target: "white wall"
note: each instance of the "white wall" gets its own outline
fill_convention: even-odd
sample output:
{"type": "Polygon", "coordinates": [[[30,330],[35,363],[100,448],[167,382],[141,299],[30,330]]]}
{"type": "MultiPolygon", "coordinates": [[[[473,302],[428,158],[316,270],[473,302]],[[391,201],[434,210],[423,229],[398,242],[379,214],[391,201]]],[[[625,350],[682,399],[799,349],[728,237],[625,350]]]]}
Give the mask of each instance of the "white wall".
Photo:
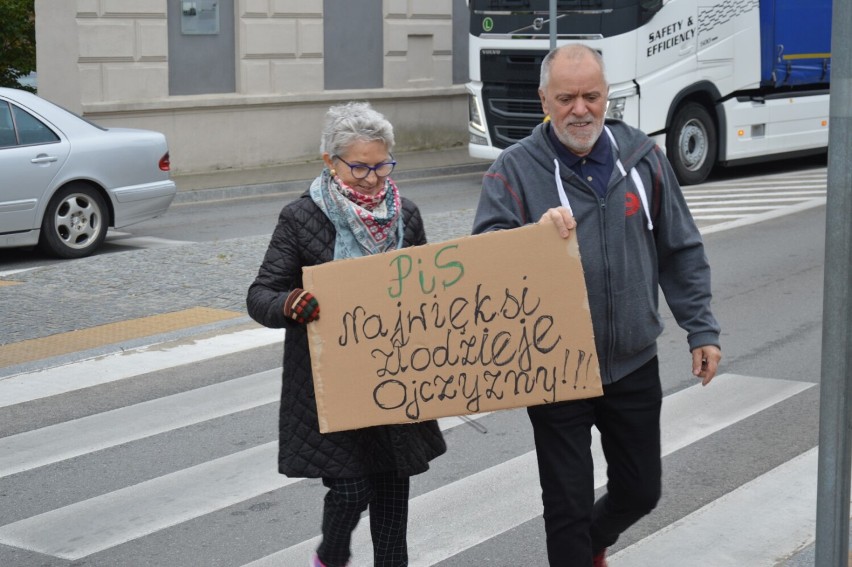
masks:
{"type": "Polygon", "coordinates": [[[467,99],[462,85],[452,85],[452,0],[384,0],[384,88],[343,91],[323,91],[323,39],[322,0],[238,0],[236,4],[237,38],[237,92],[232,94],[168,96],[168,24],[165,0],[35,0],[39,94],[105,126],[139,127],[162,131],[169,140],[173,172],[178,173],[259,166],[302,161],[318,157],[319,133],[325,110],[332,104],[348,100],[368,100],[394,123],[398,150],[444,147],[466,143],[467,99]]]}

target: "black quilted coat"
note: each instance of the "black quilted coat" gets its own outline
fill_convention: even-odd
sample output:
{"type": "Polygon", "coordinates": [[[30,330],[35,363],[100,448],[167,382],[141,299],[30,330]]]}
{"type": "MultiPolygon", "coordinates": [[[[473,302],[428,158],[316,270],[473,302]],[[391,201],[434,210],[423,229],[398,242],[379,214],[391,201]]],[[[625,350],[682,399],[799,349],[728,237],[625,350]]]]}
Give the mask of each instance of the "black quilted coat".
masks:
{"type": "MultiPolygon", "coordinates": [[[[284,349],[281,403],[279,421],[279,472],[291,477],[360,477],[382,472],[395,471],[402,475],[412,475],[427,471],[429,461],[445,452],[446,446],[436,422],[371,427],[348,431],[321,434],[319,430],[306,328],[283,315],[283,302],[292,289],[302,287],[301,268],[332,261],[336,232],[331,222],[306,193],[283,208],[263,262],[247,296],[248,313],[256,321],[270,328],[286,328],[284,349]]],[[[404,246],[426,244],[422,219],[416,205],[403,197],[404,246]]]]}

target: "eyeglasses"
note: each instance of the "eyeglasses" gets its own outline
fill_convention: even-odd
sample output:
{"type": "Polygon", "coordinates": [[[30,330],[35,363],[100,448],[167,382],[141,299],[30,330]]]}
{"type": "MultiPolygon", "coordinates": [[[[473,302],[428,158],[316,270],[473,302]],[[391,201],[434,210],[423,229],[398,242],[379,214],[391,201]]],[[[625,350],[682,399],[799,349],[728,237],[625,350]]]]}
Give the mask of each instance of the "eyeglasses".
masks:
{"type": "Polygon", "coordinates": [[[397,162],[393,160],[386,162],[380,163],[374,166],[370,166],[362,164],[351,164],[339,156],[334,154],[333,159],[337,159],[341,161],[349,167],[353,177],[357,179],[363,179],[369,176],[370,172],[374,172],[379,177],[386,177],[391,174],[394,169],[397,162]]]}

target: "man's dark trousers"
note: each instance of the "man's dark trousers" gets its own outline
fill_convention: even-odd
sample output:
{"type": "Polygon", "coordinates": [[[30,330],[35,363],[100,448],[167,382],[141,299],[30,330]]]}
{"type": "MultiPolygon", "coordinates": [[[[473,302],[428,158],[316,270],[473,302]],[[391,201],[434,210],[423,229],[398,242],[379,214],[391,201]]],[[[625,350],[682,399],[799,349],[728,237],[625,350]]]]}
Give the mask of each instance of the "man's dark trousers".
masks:
{"type": "Polygon", "coordinates": [[[661,494],[661,472],[660,417],[662,398],[658,361],[655,357],[640,368],[613,384],[605,385],[603,397],[535,406],[528,408],[534,432],[543,502],[548,555],[551,567],[586,567],[592,565],[592,555],[614,544],[621,533],[656,506],[661,494]],[[607,461],[607,493],[594,503],[594,471],[591,452],[591,428],[593,424],[600,430],[603,451],[607,461]]]}

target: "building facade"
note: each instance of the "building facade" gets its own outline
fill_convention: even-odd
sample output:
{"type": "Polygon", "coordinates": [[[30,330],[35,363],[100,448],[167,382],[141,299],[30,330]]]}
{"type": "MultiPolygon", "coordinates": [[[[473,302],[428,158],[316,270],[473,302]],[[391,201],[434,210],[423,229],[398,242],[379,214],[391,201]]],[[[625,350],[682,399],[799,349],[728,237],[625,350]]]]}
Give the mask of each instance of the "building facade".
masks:
{"type": "Polygon", "coordinates": [[[35,0],[39,95],[106,127],[118,126],[146,128],[163,132],[168,137],[174,173],[253,167],[318,159],[319,138],[325,111],[330,105],[351,100],[368,100],[394,124],[398,150],[437,148],[463,144],[467,138],[467,99],[463,84],[467,79],[467,10],[465,0],[35,0]]]}

